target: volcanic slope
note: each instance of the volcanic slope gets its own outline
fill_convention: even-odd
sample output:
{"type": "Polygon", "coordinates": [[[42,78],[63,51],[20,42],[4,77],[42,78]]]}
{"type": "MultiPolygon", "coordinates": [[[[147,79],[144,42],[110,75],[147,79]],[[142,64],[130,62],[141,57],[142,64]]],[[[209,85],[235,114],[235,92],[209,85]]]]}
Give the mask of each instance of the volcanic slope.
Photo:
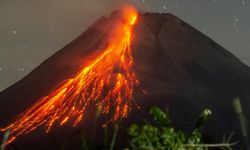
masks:
{"type": "MultiPolygon", "coordinates": [[[[170,14],[149,13],[139,14],[134,31],[132,46],[135,62],[134,69],[141,83],[141,87],[147,91],[147,95],[143,94],[140,89],[136,90],[134,94],[134,100],[141,109],[134,107],[131,112],[121,125],[122,127],[119,142],[124,143],[125,138],[123,138],[124,132],[130,123],[135,122],[141,122],[141,116],[148,118],[147,112],[149,107],[155,105],[160,107],[169,112],[174,123],[178,128],[186,130],[191,130],[200,112],[206,108],[210,108],[213,114],[211,118],[203,128],[203,132],[209,142],[222,142],[223,135],[228,136],[231,132],[235,132],[234,140],[241,140],[240,130],[237,116],[234,111],[232,105],[232,101],[234,97],[240,97],[247,117],[250,117],[250,108],[249,104],[250,94],[250,69],[238,59],[221,46],[180,19],[170,14]]],[[[13,121],[15,117],[33,104],[42,97],[46,95],[64,80],[73,77],[87,61],[94,57],[96,53],[107,45],[108,33],[113,27],[115,21],[123,21],[119,11],[114,11],[110,17],[103,17],[98,20],[81,35],[45,61],[24,78],[7,89],[0,93],[0,109],[1,127],[13,121]]],[[[67,125],[54,130],[50,133],[46,134],[40,129],[22,137],[9,146],[10,150],[14,145],[20,149],[59,149],[61,141],[67,141],[65,147],[67,149],[76,148],[81,146],[81,132],[84,131],[85,135],[91,135],[94,119],[94,110],[89,109],[80,127],[73,129],[67,125]]],[[[102,129],[98,128],[96,132],[99,137],[102,133],[102,129]]],[[[97,126],[102,126],[104,119],[103,122],[99,122],[97,126]]],[[[100,138],[96,143],[102,143],[100,138]]]]}

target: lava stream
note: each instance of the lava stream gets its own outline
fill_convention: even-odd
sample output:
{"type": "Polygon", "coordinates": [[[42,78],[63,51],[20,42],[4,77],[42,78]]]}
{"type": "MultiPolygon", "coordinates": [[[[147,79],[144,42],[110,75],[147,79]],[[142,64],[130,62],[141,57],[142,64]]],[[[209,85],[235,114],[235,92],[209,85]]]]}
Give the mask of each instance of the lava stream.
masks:
{"type": "Polygon", "coordinates": [[[131,50],[131,42],[132,30],[137,18],[137,14],[135,11],[131,11],[125,16],[127,21],[117,28],[119,28],[119,33],[114,33],[118,36],[111,41],[109,45],[102,52],[99,56],[88,64],[72,78],[67,80],[62,83],[47,96],[41,99],[17,118],[18,119],[0,131],[4,131],[10,128],[10,138],[7,144],[13,142],[19,135],[26,134],[34,130],[41,125],[45,125],[47,130],[48,133],[53,125],[58,124],[63,125],[68,122],[70,125],[75,126],[84,118],[84,112],[86,108],[90,103],[94,102],[102,108],[102,113],[109,113],[111,108],[115,108],[113,119],[115,121],[121,118],[126,117],[131,108],[131,103],[134,87],[140,84],[136,76],[131,67],[133,66],[134,62],[131,50]]]}

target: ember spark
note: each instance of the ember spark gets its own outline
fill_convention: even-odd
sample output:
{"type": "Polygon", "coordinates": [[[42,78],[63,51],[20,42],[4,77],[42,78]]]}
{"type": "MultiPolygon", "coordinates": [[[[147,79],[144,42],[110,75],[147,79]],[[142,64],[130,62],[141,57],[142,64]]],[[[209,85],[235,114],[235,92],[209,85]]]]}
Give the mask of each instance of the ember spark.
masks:
{"type": "Polygon", "coordinates": [[[134,87],[140,83],[132,69],[134,62],[131,49],[131,44],[132,28],[136,21],[137,17],[136,11],[129,9],[125,14],[126,21],[115,30],[116,37],[112,39],[109,45],[104,49],[100,55],[90,62],[72,78],[61,83],[49,94],[41,99],[17,118],[14,122],[0,130],[2,131],[11,130],[10,134],[11,137],[7,144],[11,143],[20,135],[29,133],[38,127],[44,125],[47,127],[45,132],[49,132],[52,127],[56,124],[63,125],[67,123],[73,126],[77,126],[80,121],[84,119],[84,113],[87,106],[91,103],[95,102],[95,104],[102,108],[102,113],[109,113],[111,109],[115,109],[113,120],[115,121],[121,118],[127,117],[128,114],[131,108],[131,103],[134,87]]]}

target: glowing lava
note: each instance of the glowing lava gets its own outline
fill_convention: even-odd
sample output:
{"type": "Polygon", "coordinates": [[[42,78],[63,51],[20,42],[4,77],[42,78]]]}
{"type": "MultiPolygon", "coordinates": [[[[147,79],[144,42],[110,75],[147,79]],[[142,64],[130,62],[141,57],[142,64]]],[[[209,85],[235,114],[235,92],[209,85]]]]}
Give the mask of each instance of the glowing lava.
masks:
{"type": "Polygon", "coordinates": [[[81,120],[84,119],[84,111],[89,104],[93,102],[102,108],[102,113],[109,113],[111,109],[115,109],[113,120],[115,121],[121,118],[126,117],[131,108],[131,103],[134,87],[138,85],[139,82],[131,68],[133,66],[134,62],[131,50],[131,42],[132,30],[137,18],[137,12],[130,10],[125,13],[125,23],[122,23],[115,32],[115,36],[108,45],[97,58],[91,61],[80,71],[72,78],[65,81],[57,86],[48,96],[44,97],[27,110],[15,121],[0,131],[10,130],[11,137],[7,144],[11,143],[18,136],[31,132],[41,125],[45,125],[47,128],[47,132],[56,124],[64,125],[67,121],[70,125],[74,126],[78,125],[81,120]]]}

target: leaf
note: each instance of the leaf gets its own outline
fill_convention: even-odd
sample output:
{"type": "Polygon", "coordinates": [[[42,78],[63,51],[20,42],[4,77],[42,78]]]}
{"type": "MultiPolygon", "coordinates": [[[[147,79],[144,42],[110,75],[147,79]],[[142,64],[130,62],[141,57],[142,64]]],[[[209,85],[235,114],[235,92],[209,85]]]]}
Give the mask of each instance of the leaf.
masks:
{"type": "Polygon", "coordinates": [[[204,126],[204,122],[205,124],[209,118],[210,117],[212,113],[210,109],[205,109],[201,114],[196,123],[196,129],[199,129],[203,124],[204,126]]]}
{"type": "Polygon", "coordinates": [[[149,112],[149,115],[150,113],[153,117],[153,118],[156,122],[166,126],[168,126],[172,123],[171,122],[169,118],[168,114],[167,114],[163,111],[157,107],[152,107],[149,112]]]}

